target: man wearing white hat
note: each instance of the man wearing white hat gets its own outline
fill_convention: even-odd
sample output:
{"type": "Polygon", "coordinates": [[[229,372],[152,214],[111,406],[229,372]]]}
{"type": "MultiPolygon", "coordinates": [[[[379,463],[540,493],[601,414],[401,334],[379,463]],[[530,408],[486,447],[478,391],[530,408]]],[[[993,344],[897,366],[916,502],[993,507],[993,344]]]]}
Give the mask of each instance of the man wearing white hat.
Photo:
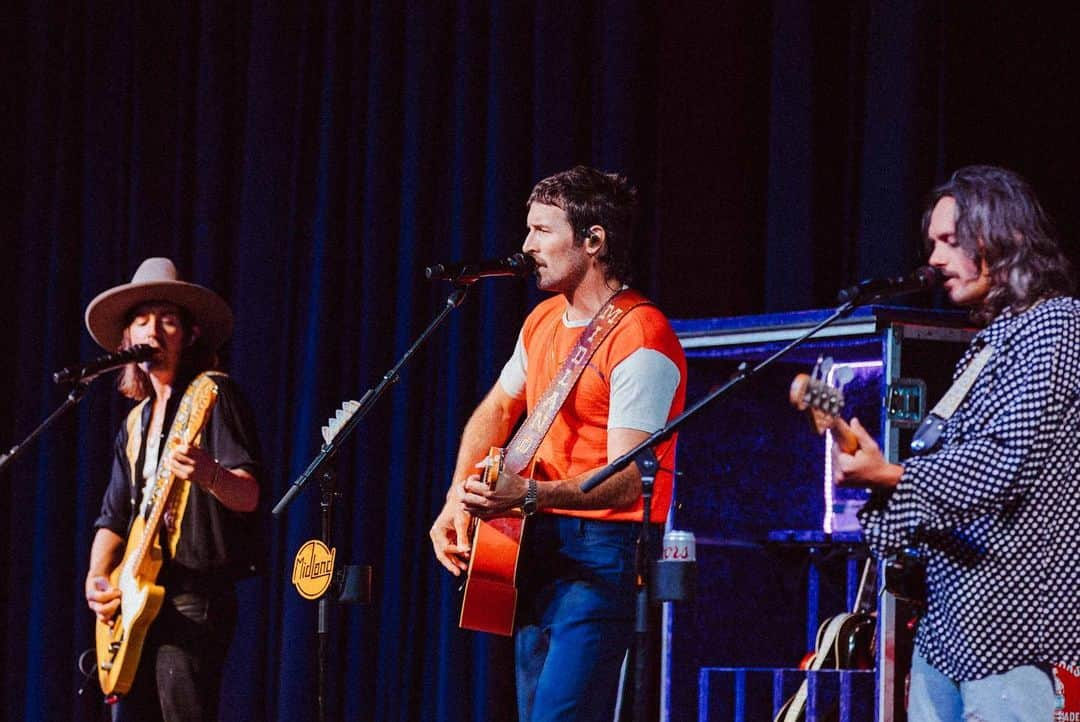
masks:
{"type": "Polygon", "coordinates": [[[134,520],[152,519],[156,505],[163,511],[159,528],[163,562],[156,583],[165,587],[164,602],[148,628],[133,680],[113,709],[113,720],[216,720],[222,666],[237,621],[233,581],[255,572],[259,525],[254,513],[259,501],[258,446],[251,412],[236,387],[226,375],[213,371],[217,350],[232,332],[232,313],[225,301],[207,288],[181,280],[171,260],[151,257],[140,265],[131,282],[98,294],[86,309],[86,325],[94,341],[110,352],[144,343],[158,350],[153,358],[124,368],[118,386],[122,394],[137,401],[117,435],[111,477],[97,522],[85,587],[87,602],[101,624],[113,626],[120,610],[130,618],[129,610],[121,605],[123,575],[121,565],[134,520]],[[206,410],[197,428],[199,409],[206,410]]]}

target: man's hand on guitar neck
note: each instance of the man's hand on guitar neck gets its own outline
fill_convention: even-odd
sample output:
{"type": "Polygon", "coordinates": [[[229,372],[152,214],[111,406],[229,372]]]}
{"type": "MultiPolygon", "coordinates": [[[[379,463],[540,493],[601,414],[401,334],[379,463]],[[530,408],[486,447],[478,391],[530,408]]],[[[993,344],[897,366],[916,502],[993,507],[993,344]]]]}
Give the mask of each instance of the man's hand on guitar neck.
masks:
{"type": "Polygon", "coordinates": [[[523,503],[528,487],[527,479],[517,474],[504,470],[500,474],[494,488],[489,488],[487,482],[483,480],[479,474],[470,475],[465,481],[464,485],[456,485],[452,492],[468,512],[478,517],[483,518],[503,513],[523,503]]]}
{"type": "Polygon", "coordinates": [[[852,418],[849,429],[858,443],[858,448],[851,453],[842,452],[839,444],[832,444],[832,461],[833,481],[839,486],[856,486],[883,489],[892,489],[897,485],[903,472],[902,466],[888,462],[884,457],[877,443],[856,418],[852,418]]]}

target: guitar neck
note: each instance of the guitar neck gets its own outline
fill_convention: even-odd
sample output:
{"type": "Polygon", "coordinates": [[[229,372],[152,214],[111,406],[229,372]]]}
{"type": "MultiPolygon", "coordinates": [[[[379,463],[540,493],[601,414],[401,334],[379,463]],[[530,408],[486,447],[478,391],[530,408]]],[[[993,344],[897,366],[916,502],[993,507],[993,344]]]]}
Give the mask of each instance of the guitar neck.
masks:
{"type": "MultiPolygon", "coordinates": [[[[159,464],[159,469],[154,485],[150,491],[154,494],[153,499],[149,512],[146,517],[143,534],[136,552],[129,557],[129,566],[128,573],[134,576],[142,565],[152,545],[158,537],[159,529],[172,493],[175,480],[175,476],[165,468],[165,464],[159,464]]],[[[167,447],[165,454],[171,452],[171,447],[167,447]]]]}
{"type": "Polygon", "coordinates": [[[143,534],[136,553],[129,557],[128,573],[134,576],[138,572],[157,537],[161,523],[170,502],[176,479],[164,463],[166,459],[180,443],[192,443],[205,424],[216,399],[217,387],[208,375],[203,374],[194,381],[185,392],[168,435],[168,440],[160,456],[155,481],[147,491],[150,495],[150,510],[147,514],[143,534]]]}
{"type": "Polygon", "coordinates": [[[863,569],[853,608],[853,613],[869,613],[873,611],[873,600],[876,593],[877,581],[877,567],[873,556],[868,556],[864,563],[863,569]]]}
{"type": "Polygon", "coordinates": [[[854,433],[849,425],[839,417],[835,417],[830,426],[830,432],[832,433],[834,441],[842,452],[851,454],[859,449],[859,443],[858,438],[854,433]]]}

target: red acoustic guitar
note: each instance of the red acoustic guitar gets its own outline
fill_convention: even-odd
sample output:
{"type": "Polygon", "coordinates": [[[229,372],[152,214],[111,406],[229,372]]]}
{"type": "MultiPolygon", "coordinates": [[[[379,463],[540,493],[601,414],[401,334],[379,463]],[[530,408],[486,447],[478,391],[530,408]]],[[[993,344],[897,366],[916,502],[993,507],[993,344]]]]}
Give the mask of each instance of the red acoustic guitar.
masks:
{"type": "MultiPolygon", "coordinates": [[[[518,561],[525,520],[519,510],[512,510],[508,515],[473,521],[471,554],[463,594],[459,626],[466,629],[510,636],[513,630],[517,599],[516,581],[518,561]]],[[[503,448],[492,447],[486,459],[487,463],[482,479],[493,489],[503,468],[503,448]]]]}

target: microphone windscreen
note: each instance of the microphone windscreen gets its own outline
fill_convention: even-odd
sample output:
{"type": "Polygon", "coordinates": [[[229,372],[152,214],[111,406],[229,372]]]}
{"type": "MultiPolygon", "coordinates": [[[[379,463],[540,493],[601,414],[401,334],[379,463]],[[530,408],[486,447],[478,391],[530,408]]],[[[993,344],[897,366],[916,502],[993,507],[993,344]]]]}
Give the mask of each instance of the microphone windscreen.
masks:
{"type": "Polygon", "coordinates": [[[912,275],[917,279],[921,288],[932,288],[941,283],[943,276],[939,268],[931,266],[922,266],[914,271],[912,275]]]}

